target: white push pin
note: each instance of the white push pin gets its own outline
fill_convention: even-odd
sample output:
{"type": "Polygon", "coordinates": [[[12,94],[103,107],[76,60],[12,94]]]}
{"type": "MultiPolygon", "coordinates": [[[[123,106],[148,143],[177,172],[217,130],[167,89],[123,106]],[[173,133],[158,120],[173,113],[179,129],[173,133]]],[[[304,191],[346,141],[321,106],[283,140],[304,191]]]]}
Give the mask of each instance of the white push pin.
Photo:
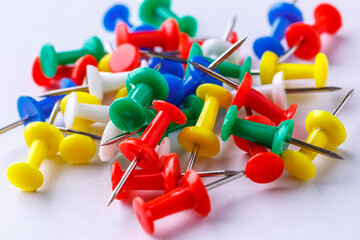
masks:
{"type": "MultiPolygon", "coordinates": [[[[205,40],[201,46],[203,51],[203,55],[210,58],[215,59],[225,52],[228,49],[233,45],[229,42],[225,41],[221,39],[215,38],[212,38],[205,40]]],[[[240,53],[239,51],[235,51],[224,61],[227,62],[235,64],[239,64],[241,59],[240,53]]]]}
{"type": "Polygon", "coordinates": [[[66,128],[72,128],[75,118],[80,118],[89,120],[97,122],[106,123],[110,121],[109,114],[109,110],[110,106],[87,104],[78,103],[77,98],[76,92],[74,92],[69,95],[66,106],[64,114],[64,120],[66,128]]]}

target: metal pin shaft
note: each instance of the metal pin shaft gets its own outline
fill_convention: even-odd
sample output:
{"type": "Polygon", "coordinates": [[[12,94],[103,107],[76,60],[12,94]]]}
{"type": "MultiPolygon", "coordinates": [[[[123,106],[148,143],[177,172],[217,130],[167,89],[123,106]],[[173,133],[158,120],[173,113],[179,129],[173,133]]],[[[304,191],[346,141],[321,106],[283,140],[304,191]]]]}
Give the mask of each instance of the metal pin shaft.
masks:
{"type": "Polygon", "coordinates": [[[145,130],[146,129],[148,125],[146,125],[137,130],[132,132],[126,132],[117,136],[114,137],[101,144],[100,146],[105,146],[113,144],[113,143],[121,141],[138,133],[145,130]]]}
{"type": "Polygon", "coordinates": [[[343,88],[338,87],[328,86],[329,87],[312,88],[286,88],[285,91],[288,94],[294,94],[299,93],[312,92],[316,93],[317,92],[329,92],[341,90],[343,88]]]}
{"type": "Polygon", "coordinates": [[[1,134],[17,127],[21,125],[25,124],[25,123],[28,119],[30,117],[26,117],[22,119],[21,119],[6,126],[0,129],[0,134],[1,134]]]}
{"type": "Polygon", "coordinates": [[[352,97],[352,96],[354,93],[354,89],[350,90],[340,103],[335,110],[334,109],[333,115],[336,116],[341,112],[343,108],[346,104],[352,97]]]}
{"type": "Polygon", "coordinates": [[[229,23],[228,23],[223,36],[222,39],[222,40],[227,41],[230,35],[234,28],[236,21],[237,17],[235,16],[233,16],[233,17],[229,23]]]}
{"type": "Polygon", "coordinates": [[[343,160],[344,158],[338,154],[334,152],[318,147],[299,140],[297,139],[291,138],[287,141],[292,144],[318,153],[329,157],[332,158],[339,159],[343,160]]]}
{"type": "Polygon", "coordinates": [[[98,141],[101,141],[101,138],[103,137],[89,133],[84,132],[72,129],[70,129],[62,127],[57,127],[60,131],[68,134],[78,134],[90,137],[91,138],[98,141]]]}
{"type": "Polygon", "coordinates": [[[189,161],[187,168],[187,171],[191,169],[192,169],[192,168],[197,157],[198,153],[200,149],[200,146],[196,144],[195,144],[193,148],[192,152],[190,156],[189,161]]]}
{"type": "Polygon", "coordinates": [[[225,177],[208,184],[205,186],[208,191],[220,186],[221,186],[227,183],[242,177],[245,176],[245,170],[244,170],[234,175],[225,177]]]}
{"type": "Polygon", "coordinates": [[[52,96],[63,95],[68,94],[75,91],[87,91],[89,90],[87,85],[82,85],[84,86],[79,86],[71,87],[64,89],[59,89],[46,92],[43,94],[38,97],[47,97],[52,96]]]}
{"type": "Polygon", "coordinates": [[[277,62],[278,63],[282,63],[284,61],[294,53],[299,47],[300,46],[303,44],[304,40],[302,37],[301,38],[294,46],[290,48],[281,56],[279,58],[277,62]]]}
{"type": "MultiPolygon", "coordinates": [[[[201,177],[211,177],[224,175],[225,176],[230,176],[238,174],[241,171],[231,170],[213,170],[215,171],[211,171],[197,172],[197,174],[201,177]]],[[[186,173],[181,173],[181,176],[184,176],[185,174],[186,173]]]]}
{"type": "Polygon", "coordinates": [[[126,170],[117,186],[114,189],[107,204],[108,207],[119,193],[123,187],[129,177],[133,171],[135,169],[137,165],[140,160],[138,157],[135,157],[129,166],[126,170]]]}

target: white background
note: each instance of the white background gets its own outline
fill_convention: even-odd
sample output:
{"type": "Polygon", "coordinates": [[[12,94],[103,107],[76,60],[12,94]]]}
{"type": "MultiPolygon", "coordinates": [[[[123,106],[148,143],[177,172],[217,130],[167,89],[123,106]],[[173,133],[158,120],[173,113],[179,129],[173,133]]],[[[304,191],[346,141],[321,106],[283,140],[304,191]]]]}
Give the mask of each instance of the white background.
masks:
{"type": "MultiPolygon", "coordinates": [[[[44,185],[35,193],[22,192],[9,183],[6,176],[6,168],[13,163],[25,161],[28,150],[23,138],[23,127],[0,135],[0,239],[143,239],[148,238],[173,239],[358,239],[360,219],[360,192],[359,163],[360,131],[359,96],[357,88],[354,97],[339,116],[347,130],[348,138],[338,151],[346,158],[343,162],[319,156],[314,161],[318,171],[315,178],[307,182],[295,180],[286,171],[277,182],[266,185],[256,184],[245,178],[241,179],[209,192],[213,209],[207,218],[198,217],[193,211],[189,210],[155,222],[155,233],[152,237],[145,233],[138,223],[131,207],[131,201],[120,202],[116,201],[109,207],[105,207],[110,193],[110,163],[102,163],[96,158],[86,165],[72,166],[59,157],[45,160],[40,168],[45,178],[44,185]]],[[[1,126],[18,119],[16,101],[19,95],[29,95],[35,97],[43,91],[33,83],[31,76],[31,66],[42,45],[51,41],[59,51],[79,48],[89,36],[96,35],[105,40],[113,40],[113,36],[105,32],[102,26],[102,14],[115,2],[109,1],[38,0],[34,1],[0,1],[0,53],[1,85],[0,90],[1,126]]],[[[332,1],[341,11],[343,18],[343,26],[336,36],[325,36],[322,51],[328,56],[330,65],[328,85],[340,86],[344,89],[335,93],[288,95],[288,103],[298,103],[299,107],[294,118],[296,122],[294,136],[304,140],[307,135],[304,129],[304,123],[307,113],[315,109],[332,111],[349,89],[359,87],[359,57],[360,51],[359,6],[356,1],[332,1]]],[[[199,36],[221,36],[227,23],[234,14],[238,17],[236,28],[239,36],[250,36],[241,51],[243,56],[252,55],[252,44],[255,38],[270,33],[266,12],[274,1],[236,1],[176,0],[172,6],[180,16],[186,13],[196,16],[199,26],[199,36]]],[[[198,159],[195,165],[196,170],[223,169],[243,169],[248,156],[239,150],[230,141],[222,144],[221,154],[211,159],[198,159]]],[[[312,11],[320,1],[300,1],[296,4],[302,10],[306,23],[313,23],[312,11]]],[[[139,23],[137,16],[138,1],[124,1],[131,9],[131,22],[139,23]]],[[[184,169],[189,155],[175,143],[172,151],[178,152],[184,169]]],[[[222,120],[220,116],[215,129],[219,133],[222,120]]],[[[123,168],[127,167],[128,160],[119,159],[123,168]]],[[[144,198],[148,200],[161,193],[152,193],[144,198]]],[[[313,81],[305,81],[307,86],[314,86],[313,81]]],[[[258,67],[258,60],[254,58],[254,68],[258,67]]],[[[300,62],[293,58],[288,61],[300,62]]],[[[291,85],[299,85],[299,80],[291,85]]]]}

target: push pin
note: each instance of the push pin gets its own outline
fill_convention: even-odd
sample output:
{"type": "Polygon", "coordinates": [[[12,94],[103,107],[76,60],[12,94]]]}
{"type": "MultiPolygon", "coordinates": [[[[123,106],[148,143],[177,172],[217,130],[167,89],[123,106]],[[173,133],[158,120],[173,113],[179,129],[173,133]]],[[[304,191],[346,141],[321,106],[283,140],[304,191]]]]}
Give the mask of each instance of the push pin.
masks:
{"type": "Polygon", "coordinates": [[[87,40],[82,48],[78,50],[63,52],[56,52],[54,48],[51,44],[46,44],[41,48],[40,55],[40,61],[41,67],[43,72],[46,77],[52,77],[56,75],[56,72],[59,65],[64,65],[73,63],[78,59],[83,56],[89,54],[93,55],[96,59],[98,61],[105,55],[105,51],[103,45],[101,41],[98,37],[92,37],[87,40]]]}
{"type": "Polygon", "coordinates": [[[232,98],[229,92],[225,89],[219,86],[212,84],[203,84],[196,91],[198,97],[204,101],[204,106],[195,126],[184,128],[178,136],[178,142],[185,150],[191,153],[187,169],[191,169],[198,155],[208,157],[216,156],[220,149],[220,144],[218,138],[213,132],[213,130],[218,113],[219,108],[227,108],[231,103],[232,98]]]}
{"type": "Polygon", "coordinates": [[[108,10],[107,11],[104,16],[103,23],[104,27],[107,31],[112,32],[115,30],[115,27],[118,22],[124,22],[128,27],[133,29],[133,31],[135,31],[154,30],[155,29],[153,26],[146,24],[136,27],[129,21],[129,14],[130,16],[129,10],[126,5],[121,4],[117,4],[113,6],[108,10]]]}
{"type": "Polygon", "coordinates": [[[89,91],[89,93],[97,98],[101,101],[103,100],[104,93],[115,91],[125,86],[127,77],[130,72],[113,73],[105,74],[101,74],[95,66],[90,66],[90,65],[86,67],[87,78],[88,84],[80,86],[64,89],[55,90],[47,92],[41,95],[42,97],[53,96],[59,95],[68,94],[75,91],[89,91]]]}
{"type": "Polygon", "coordinates": [[[279,56],[284,55],[284,49],[280,42],[284,38],[285,32],[289,25],[294,23],[303,21],[302,13],[295,5],[291,3],[282,2],[273,5],[270,9],[268,16],[269,22],[272,28],[272,35],[267,37],[262,37],[255,40],[253,47],[254,52],[260,60],[265,51],[269,51],[273,52],[279,56]]]}
{"type": "Polygon", "coordinates": [[[237,110],[236,106],[231,106],[225,117],[222,128],[221,134],[221,138],[224,142],[232,135],[234,135],[256,143],[267,148],[271,149],[274,154],[281,155],[287,148],[290,143],[324,155],[333,158],[340,159],[344,159],[336,153],[335,153],[313,145],[304,142],[293,138],[292,137],[294,125],[294,120],[286,120],[280,123],[279,126],[271,126],[263,124],[253,122],[243,119],[237,118],[237,110]]]}
{"type": "MultiPolygon", "coordinates": [[[[111,121],[109,121],[105,128],[103,132],[99,150],[99,156],[102,161],[110,161],[115,158],[116,155],[120,152],[119,145],[118,141],[114,141],[113,143],[105,145],[102,144],[106,143],[109,139],[112,139],[120,135],[121,136],[126,133],[128,133],[122,130],[121,130],[114,125],[111,121]]],[[[145,120],[147,124],[151,122],[155,116],[156,114],[154,110],[150,108],[147,108],[143,111],[145,111],[145,116],[146,120],[145,120]]],[[[135,131],[138,133],[145,129],[145,126],[139,129],[141,131],[135,131]]],[[[135,133],[133,136],[136,135],[135,133]]]]}
{"type": "Polygon", "coordinates": [[[77,85],[81,85],[83,82],[86,75],[86,66],[89,65],[97,66],[97,60],[91,55],[85,55],[77,60],[72,67],[65,65],[59,65],[55,77],[49,78],[44,75],[40,65],[40,59],[38,56],[34,61],[32,69],[32,73],[33,79],[36,84],[40,86],[50,86],[51,84],[59,82],[63,78],[69,78],[77,85]]]}
{"type": "Polygon", "coordinates": [[[144,125],[145,118],[144,109],[155,99],[164,100],[168,97],[169,91],[167,83],[164,77],[160,73],[153,69],[149,68],[137,68],[129,73],[126,84],[128,92],[128,96],[124,98],[118,99],[111,104],[109,112],[110,118],[114,125],[122,130],[131,131],[137,130],[144,125]]]}
{"type": "Polygon", "coordinates": [[[325,32],[329,34],[335,34],[340,28],[342,24],[341,16],[339,12],[335,7],[331,5],[326,3],[322,3],[315,8],[314,14],[315,22],[313,26],[302,23],[295,23],[289,26],[286,31],[285,36],[289,49],[279,60],[280,62],[284,60],[293,54],[297,57],[303,59],[312,59],[319,53],[321,48],[321,44],[320,35],[325,32]]]}
{"type": "MultiPolygon", "coordinates": [[[[203,108],[203,103],[200,98],[194,95],[189,95],[191,96],[186,97],[183,103],[183,107],[181,110],[187,118],[187,122],[184,124],[178,125],[180,124],[170,123],[168,128],[166,130],[164,136],[168,136],[171,133],[187,126],[193,126],[196,122],[203,108]]],[[[118,142],[122,141],[139,133],[141,135],[140,133],[146,129],[147,125],[146,125],[135,131],[120,134],[117,136],[113,137],[106,141],[101,144],[101,146],[106,146],[118,142]]]]}
{"type": "Polygon", "coordinates": [[[314,64],[305,64],[283,63],[278,63],[278,56],[272,52],[268,51],[263,54],[260,64],[260,75],[261,85],[270,84],[276,72],[283,71],[285,80],[300,79],[314,79],[317,88],[321,88],[325,87],[327,81],[328,69],[328,61],[326,55],[322,53],[317,53],[314,64]]]}
{"type": "Polygon", "coordinates": [[[115,30],[116,42],[117,46],[124,43],[130,43],[138,47],[143,48],[148,48],[152,49],[157,46],[161,47],[165,51],[178,50],[179,42],[179,29],[178,25],[174,19],[168,19],[163,22],[158,30],[137,32],[129,33],[128,28],[125,23],[118,23],[115,30]]]}
{"type": "MultiPolygon", "coordinates": [[[[74,94],[76,94],[77,103],[85,104],[100,105],[101,105],[101,102],[94,96],[88,93],[82,92],[74,92],[74,94]]],[[[89,128],[89,127],[95,122],[90,120],[81,118],[75,118],[75,119],[72,124],[72,128],[71,129],[84,132],[88,132],[89,128]]],[[[65,96],[62,100],[60,104],[60,109],[63,115],[65,115],[65,112],[67,104],[68,99],[70,96],[70,94],[65,96]]]]}
{"type": "Polygon", "coordinates": [[[239,84],[234,81],[219,74],[197,63],[191,62],[192,71],[196,71],[196,69],[212,76],[230,86],[236,89],[236,94],[233,100],[232,104],[237,106],[239,110],[244,106],[253,110],[262,115],[267,117],[272,120],[275,124],[279,124],[283,121],[292,118],[295,113],[297,108],[297,104],[292,104],[287,110],[283,110],[259,92],[252,88],[252,78],[250,74],[246,73],[241,83],[239,84]]]}
{"type": "Polygon", "coordinates": [[[9,181],[16,187],[25,191],[35,191],[42,186],[44,179],[43,174],[39,170],[39,168],[46,156],[54,155],[58,152],[60,143],[64,137],[62,133],[57,128],[52,125],[56,116],[58,110],[59,104],[55,104],[47,123],[36,121],[29,123],[25,128],[24,135],[25,141],[30,149],[25,162],[12,164],[7,170],[7,176],[9,181]]]}
{"type": "Polygon", "coordinates": [[[179,26],[181,32],[184,32],[193,37],[196,35],[197,29],[197,21],[192,16],[188,16],[178,17],[170,8],[171,4],[171,0],[146,0],[141,3],[139,10],[139,15],[140,19],[144,22],[155,26],[156,27],[160,27],[163,22],[170,18],[172,18],[176,20],[179,26]]]}
{"type": "Polygon", "coordinates": [[[109,114],[109,106],[100,105],[94,104],[89,104],[79,103],[77,98],[77,94],[74,92],[69,95],[69,96],[67,100],[66,106],[64,114],[64,118],[65,126],[68,128],[72,128],[74,123],[75,119],[78,118],[89,120],[95,122],[97,122],[106,123],[110,121],[109,114]]]}
{"type": "Polygon", "coordinates": [[[185,124],[187,119],[183,113],[175,106],[164,101],[158,100],[154,100],[153,106],[158,113],[146,129],[139,139],[131,138],[126,140],[120,144],[120,150],[127,159],[132,159],[130,166],[128,167],[119,183],[115,188],[110,197],[108,204],[109,205],[122,189],[125,183],[137,165],[142,168],[147,169],[156,168],[160,167],[159,157],[154,150],[156,146],[162,137],[171,121],[177,124],[185,124]]]}
{"type": "MultiPolygon", "coordinates": [[[[273,181],[281,176],[284,170],[284,164],[282,158],[278,155],[268,151],[265,147],[233,135],[234,143],[241,149],[251,155],[250,162],[246,167],[252,167],[253,162],[256,162],[258,166],[256,166],[257,170],[248,172],[247,175],[249,178],[258,183],[268,183],[273,181]],[[253,176],[250,175],[254,172],[257,174],[253,176]],[[259,160],[253,161],[254,158],[259,160]],[[264,176],[269,177],[264,179],[264,176]],[[262,176],[259,179],[258,176],[262,176]],[[271,169],[271,171],[268,170],[271,169]]],[[[244,118],[245,119],[251,121],[268,125],[275,126],[275,124],[269,119],[263,116],[256,115],[252,115],[244,118]]]]}
{"type": "MultiPolygon", "coordinates": [[[[334,112],[332,114],[321,110],[315,110],[310,112],[307,117],[305,123],[306,130],[309,135],[306,140],[306,143],[329,149],[334,149],[342,144],[346,138],[346,129],[337,117],[341,110],[350,99],[353,93],[354,89],[352,89],[341,102],[334,112]]],[[[302,180],[308,180],[314,177],[316,173],[316,169],[312,161],[317,155],[317,154],[302,147],[299,151],[289,150],[285,151],[282,156],[285,165],[285,169],[293,176],[302,180]]]]}
{"type": "Polygon", "coordinates": [[[276,171],[284,165],[277,160],[268,159],[267,164],[267,171],[263,171],[264,165],[263,159],[259,158],[251,158],[248,162],[244,171],[241,171],[234,175],[227,176],[211,183],[204,185],[199,175],[195,171],[191,169],[186,172],[182,179],[182,186],[175,189],[147,203],[142,198],[138,197],[133,199],[133,208],[138,220],[142,227],[148,234],[152,234],[154,231],[154,221],[173,214],[189,209],[193,209],[202,216],[207,216],[211,210],[210,200],[208,195],[208,191],[223,185],[236,179],[246,176],[251,180],[256,182],[259,179],[266,179],[272,182],[278,178],[272,179],[273,171],[276,171]]]}
{"type": "MultiPolygon", "coordinates": [[[[20,118],[21,119],[0,129],[0,134],[8,131],[18,126],[22,125],[26,125],[32,122],[42,121],[43,122],[48,118],[56,102],[64,96],[48,97],[39,101],[37,101],[31,97],[27,96],[22,96],[18,98],[17,103],[18,113],[20,118]]],[[[74,82],[69,79],[64,78],[60,82],[60,87],[64,88],[76,86],[74,82]]]]}
{"type": "Polygon", "coordinates": [[[95,156],[97,149],[97,147],[94,140],[90,137],[82,134],[73,134],[68,136],[67,136],[60,142],[59,151],[60,155],[67,161],[72,164],[83,164],[88,162],[95,156]]]}

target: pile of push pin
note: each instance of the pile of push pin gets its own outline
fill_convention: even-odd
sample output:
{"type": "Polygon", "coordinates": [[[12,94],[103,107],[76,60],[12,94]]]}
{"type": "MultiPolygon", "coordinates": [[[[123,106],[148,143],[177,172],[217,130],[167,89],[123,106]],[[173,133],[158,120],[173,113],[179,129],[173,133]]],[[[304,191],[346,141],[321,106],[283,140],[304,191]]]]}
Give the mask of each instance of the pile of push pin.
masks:
{"type": "Polygon", "coordinates": [[[344,105],[351,97],[353,90],[349,92],[333,113],[320,110],[311,111],[306,118],[305,127],[309,137],[304,141],[293,138],[294,120],[297,104],[287,106],[285,94],[290,93],[333,91],[341,88],[326,86],[328,67],[327,56],[321,52],[320,34],[335,34],[341,26],[341,15],[334,6],[324,3],[315,8],[313,25],[304,24],[301,11],[292,3],[281,2],[270,7],[268,18],[273,33],[269,36],[258,38],[253,45],[254,52],[260,60],[260,70],[251,69],[251,58],[247,57],[242,64],[238,48],[245,42],[246,37],[239,40],[233,30],[235,19],[231,20],[222,38],[196,39],[197,21],[191,16],[178,17],[172,10],[170,0],[145,0],[140,4],[139,15],[144,25],[135,27],[129,20],[129,11],[125,5],[115,5],[106,12],[104,19],[104,28],[115,33],[116,48],[112,49],[111,44],[103,44],[98,37],[90,37],[81,49],[58,53],[51,44],[44,45],[33,65],[33,79],[37,85],[45,87],[57,85],[59,89],[44,93],[40,102],[28,96],[21,96],[17,103],[20,120],[0,130],[1,133],[20,125],[25,125],[24,138],[30,150],[25,162],[12,164],[7,171],[8,180],[15,186],[25,191],[35,191],[43,184],[44,178],[38,167],[47,156],[58,153],[70,163],[85,163],[91,160],[98,150],[95,141],[100,141],[99,158],[104,161],[112,161],[121,152],[131,163],[124,173],[117,161],[113,162],[111,176],[113,190],[108,205],[116,198],[121,200],[123,191],[140,190],[163,190],[163,195],[147,203],[140,196],[133,198],[133,209],[143,229],[148,233],[153,233],[155,220],[191,208],[206,217],[211,210],[208,191],[221,185],[244,176],[256,183],[270,183],[279,178],[285,169],[294,177],[304,180],[313,178],[316,171],[312,161],[318,153],[337,159],[343,158],[331,150],[343,144],[347,132],[337,116],[344,105]],[[196,172],[193,168],[197,156],[214,157],[220,152],[220,142],[213,130],[220,108],[228,108],[221,130],[221,140],[234,141],[236,146],[251,155],[244,170],[223,170],[203,172],[196,172]],[[172,152],[168,135],[178,130],[178,143],[191,154],[185,172],[181,172],[178,155],[172,152]],[[316,88],[285,88],[284,80],[314,79],[316,88]],[[89,129],[94,122],[107,123],[102,136],[92,134],[89,129]],[[313,64],[283,63],[291,54],[302,60],[316,59],[313,64]],[[105,94],[117,91],[114,101],[109,105],[102,105],[105,94]],[[64,117],[64,127],[53,126],[59,108],[64,117]],[[220,175],[220,179],[204,185],[201,178],[220,175]],[[252,75],[259,75],[262,86],[253,88],[252,75]],[[301,147],[300,151],[287,150],[290,143],[301,147]],[[239,119],[238,111],[244,107],[247,115],[239,119]],[[285,51],[283,38],[285,39],[289,50],[285,51]],[[224,88],[223,83],[234,89],[224,88]]]}

